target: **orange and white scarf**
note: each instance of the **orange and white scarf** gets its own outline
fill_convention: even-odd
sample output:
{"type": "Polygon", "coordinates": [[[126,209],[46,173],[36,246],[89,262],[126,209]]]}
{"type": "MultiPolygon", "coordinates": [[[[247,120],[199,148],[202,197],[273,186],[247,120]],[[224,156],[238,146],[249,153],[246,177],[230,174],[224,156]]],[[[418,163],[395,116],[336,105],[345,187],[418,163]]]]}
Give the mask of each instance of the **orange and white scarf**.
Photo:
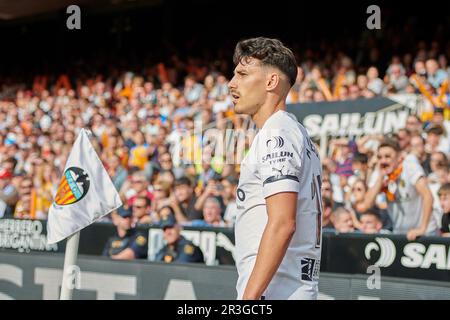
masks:
{"type": "Polygon", "coordinates": [[[382,188],[382,192],[386,193],[387,200],[391,202],[395,201],[395,193],[397,189],[397,184],[396,182],[402,173],[403,167],[401,163],[393,172],[388,175],[388,179],[384,182],[384,184],[382,188]]]}

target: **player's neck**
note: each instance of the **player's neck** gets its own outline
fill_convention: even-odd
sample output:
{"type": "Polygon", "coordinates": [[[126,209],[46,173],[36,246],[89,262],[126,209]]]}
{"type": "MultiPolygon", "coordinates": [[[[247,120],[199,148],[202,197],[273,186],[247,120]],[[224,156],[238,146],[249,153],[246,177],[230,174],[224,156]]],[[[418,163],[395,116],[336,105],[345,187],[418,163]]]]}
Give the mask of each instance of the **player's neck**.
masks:
{"type": "Polygon", "coordinates": [[[272,100],[267,102],[259,108],[258,112],[252,115],[252,119],[253,121],[256,125],[258,129],[261,129],[264,125],[268,118],[278,111],[281,110],[285,110],[286,108],[285,99],[281,99],[283,100],[277,101],[275,104],[272,100]]]}

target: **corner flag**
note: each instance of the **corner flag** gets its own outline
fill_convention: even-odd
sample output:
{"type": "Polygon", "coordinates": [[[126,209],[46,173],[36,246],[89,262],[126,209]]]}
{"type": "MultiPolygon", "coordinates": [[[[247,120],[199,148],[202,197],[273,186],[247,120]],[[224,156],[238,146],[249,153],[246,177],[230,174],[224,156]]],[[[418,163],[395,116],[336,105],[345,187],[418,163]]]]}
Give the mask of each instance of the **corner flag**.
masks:
{"type": "Polygon", "coordinates": [[[59,185],[52,205],[49,210],[47,227],[48,229],[48,244],[52,244],[60,241],[88,226],[105,215],[121,206],[122,202],[109,176],[97,154],[89,140],[86,129],[81,129],[67,160],[64,172],[59,185]]]}

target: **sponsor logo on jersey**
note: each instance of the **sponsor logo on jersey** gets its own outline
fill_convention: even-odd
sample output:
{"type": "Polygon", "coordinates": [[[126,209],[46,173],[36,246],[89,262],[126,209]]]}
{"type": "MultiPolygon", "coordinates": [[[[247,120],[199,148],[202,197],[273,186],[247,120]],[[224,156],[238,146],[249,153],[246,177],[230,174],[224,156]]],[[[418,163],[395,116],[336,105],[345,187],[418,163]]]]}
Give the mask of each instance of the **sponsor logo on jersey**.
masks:
{"type": "Polygon", "coordinates": [[[273,167],[272,166],[272,171],[274,171],[278,173],[278,176],[282,176],[283,174],[284,164],[280,169],[273,167]]]}
{"type": "Polygon", "coordinates": [[[311,258],[302,258],[301,261],[301,280],[306,281],[315,281],[318,279],[319,275],[320,264],[320,260],[315,259],[311,258]]]}
{"type": "Polygon", "coordinates": [[[240,201],[244,201],[245,199],[245,193],[242,189],[238,188],[236,194],[237,192],[237,197],[240,201]]]}
{"type": "Polygon", "coordinates": [[[279,151],[281,152],[276,152],[270,153],[262,157],[262,161],[264,162],[280,158],[293,158],[293,152],[283,151],[279,151]]]}
{"type": "Polygon", "coordinates": [[[273,149],[277,149],[283,147],[284,143],[284,139],[280,136],[275,136],[273,137],[272,137],[266,141],[266,147],[269,148],[271,144],[272,146],[274,143],[273,149]]]}

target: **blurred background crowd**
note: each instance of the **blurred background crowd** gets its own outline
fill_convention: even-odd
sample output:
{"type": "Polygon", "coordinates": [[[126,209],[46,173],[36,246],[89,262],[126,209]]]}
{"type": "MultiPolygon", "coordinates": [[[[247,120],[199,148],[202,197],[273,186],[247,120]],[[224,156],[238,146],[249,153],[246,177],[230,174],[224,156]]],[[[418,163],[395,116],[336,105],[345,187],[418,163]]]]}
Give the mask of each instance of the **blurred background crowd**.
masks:
{"type": "MultiPolygon", "coordinates": [[[[127,37],[133,40],[138,36],[126,32],[127,20],[119,20],[122,39],[113,53],[103,48],[81,55],[58,57],[53,65],[51,59],[35,60],[24,65],[4,66],[0,79],[0,218],[46,219],[69,153],[80,129],[89,128],[93,134],[92,142],[130,214],[131,224],[158,224],[169,215],[173,215],[180,225],[206,227],[233,227],[236,211],[235,197],[239,174],[239,163],[230,163],[208,146],[204,133],[211,128],[218,136],[228,129],[248,129],[252,127],[248,118],[234,114],[227,87],[233,68],[231,56],[237,39],[231,38],[203,48],[201,39],[193,37],[175,46],[166,44],[147,51],[131,46],[127,49],[127,37]],[[202,157],[200,162],[192,161],[198,156],[202,157]],[[197,124],[201,124],[201,131],[195,130],[197,124]]],[[[313,40],[287,39],[286,43],[292,47],[298,61],[298,78],[289,95],[287,103],[296,103],[364,99],[401,93],[420,94],[432,105],[431,113],[408,116],[405,128],[391,136],[400,146],[403,158],[414,156],[423,169],[433,196],[432,235],[447,234],[442,225],[443,218],[450,210],[445,186],[449,183],[450,129],[449,105],[450,43],[445,35],[445,25],[435,24],[430,36],[422,37],[419,24],[411,20],[381,31],[358,31],[352,38],[347,34],[332,41],[321,39],[319,30],[313,40]]],[[[329,139],[329,151],[323,159],[323,227],[342,232],[396,232],[388,216],[386,196],[380,193],[374,207],[363,206],[368,190],[370,176],[377,166],[377,148],[385,137],[369,135],[354,139],[329,139]]],[[[245,141],[244,154],[252,141],[245,141]]],[[[232,148],[233,157],[239,148],[232,148]]]]}

